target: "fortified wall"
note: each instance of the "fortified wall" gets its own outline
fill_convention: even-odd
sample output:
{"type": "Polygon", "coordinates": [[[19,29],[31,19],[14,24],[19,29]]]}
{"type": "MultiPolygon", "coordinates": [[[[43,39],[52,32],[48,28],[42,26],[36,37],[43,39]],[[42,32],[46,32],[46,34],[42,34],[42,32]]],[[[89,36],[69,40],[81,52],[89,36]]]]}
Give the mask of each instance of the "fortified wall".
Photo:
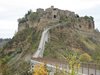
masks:
{"type": "Polygon", "coordinates": [[[92,31],[93,31],[95,27],[94,24],[93,17],[83,16],[85,17],[79,17],[79,15],[78,15],[73,12],[67,10],[63,10],[56,8],[53,7],[55,6],[51,6],[51,7],[44,10],[45,9],[39,8],[35,11],[37,12],[28,11],[27,15],[26,13],[25,16],[22,18],[18,19],[19,24],[18,25],[18,31],[22,31],[22,30],[27,28],[36,27],[36,28],[39,27],[41,29],[51,23],[57,22],[59,23],[63,22],[67,22],[70,23],[71,26],[76,29],[83,31],[89,31],[87,32],[92,31]]]}

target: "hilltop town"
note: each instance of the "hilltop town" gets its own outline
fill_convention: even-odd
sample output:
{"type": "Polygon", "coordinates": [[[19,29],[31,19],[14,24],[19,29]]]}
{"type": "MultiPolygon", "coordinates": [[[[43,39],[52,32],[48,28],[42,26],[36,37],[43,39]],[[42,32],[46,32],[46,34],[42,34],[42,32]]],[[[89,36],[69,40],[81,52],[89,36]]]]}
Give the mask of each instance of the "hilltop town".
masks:
{"type": "MultiPolygon", "coordinates": [[[[96,63],[96,62],[100,63],[99,59],[100,61],[100,32],[95,29],[94,18],[91,16],[86,16],[82,17],[77,14],[74,12],[68,10],[64,10],[57,8],[56,8],[53,6],[50,7],[46,9],[38,8],[35,13],[31,10],[28,11],[23,17],[18,19],[18,31],[10,41],[2,47],[2,50],[0,50],[0,74],[2,71],[3,75],[24,75],[28,74],[30,67],[30,61],[33,55],[38,51],[41,51],[41,52],[42,54],[41,55],[44,60],[44,61],[49,60],[49,61],[54,60],[55,62],[62,61],[66,61],[65,59],[68,55],[70,50],[72,53],[76,53],[81,56],[84,54],[82,62],[92,62],[96,63]],[[42,47],[44,51],[43,51],[40,50],[42,50],[39,46],[41,39],[43,39],[41,45],[43,45],[46,47],[42,47]],[[45,35],[43,38],[41,37],[44,35],[45,35]],[[45,41],[45,45],[44,43],[43,41],[45,41]],[[3,71],[2,69],[3,66],[3,71]],[[50,28],[51,26],[51,30],[50,28]]],[[[39,52],[38,55],[39,57],[39,52]]]]}
{"type": "Polygon", "coordinates": [[[42,29],[47,26],[51,23],[58,22],[58,23],[66,21],[65,22],[71,23],[70,24],[70,25],[72,28],[84,31],[89,31],[89,32],[93,31],[95,27],[93,18],[92,16],[88,17],[88,16],[81,17],[73,12],[72,12],[68,10],[63,10],[56,8],[53,6],[51,6],[51,7],[44,10],[45,9],[39,8],[35,11],[37,12],[32,12],[31,10],[29,11],[28,12],[25,16],[25,17],[18,19],[19,24],[18,25],[18,31],[20,31],[24,29],[33,27],[36,28],[34,27],[42,29]]]}

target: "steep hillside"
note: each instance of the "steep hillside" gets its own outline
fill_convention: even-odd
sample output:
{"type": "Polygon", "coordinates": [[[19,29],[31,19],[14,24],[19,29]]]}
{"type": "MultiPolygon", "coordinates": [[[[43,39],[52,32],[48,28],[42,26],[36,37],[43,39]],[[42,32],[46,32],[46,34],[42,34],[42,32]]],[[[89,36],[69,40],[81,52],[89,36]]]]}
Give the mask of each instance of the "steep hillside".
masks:
{"type": "Polygon", "coordinates": [[[93,31],[95,32],[85,32],[73,29],[74,28],[70,28],[70,25],[66,25],[65,27],[59,27],[52,30],[50,30],[50,36],[51,34],[49,41],[46,45],[45,51],[44,53],[44,57],[49,58],[64,59],[63,56],[64,54],[65,58],[68,52],[68,50],[70,50],[74,52],[76,52],[81,55],[81,54],[86,53],[87,53],[91,56],[93,60],[97,60],[99,59],[100,61],[100,47],[99,49],[100,45],[100,33],[98,32],[93,31]]]}
{"type": "Polygon", "coordinates": [[[47,43],[46,44],[44,53],[44,57],[49,58],[55,58],[59,60],[64,58],[63,57],[63,56],[67,57],[66,56],[69,50],[73,52],[77,52],[80,55],[84,53],[88,53],[92,58],[93,60],[97,60],[100,59],[100,32],[96,31],[95,28],[93,17],[89,16],[89,17],[87,16],[81,17],[73,12],[67,10],[63,10],[56,8],[55,9],[52,5],[51,7],[44,10],[44,9],[39,8],[36,12],[32,12],[31,10],[26,13],[25,16],[19,19],[18,20],[18,31],[14,36],[3,48],[0,52],[0,72],[4,73],[2,74],[5,75],[27,75],[27,71],[28,73],[30,59],[33,53],[37,50],[40,40],[42,33],[44,29],[50,27],[48,26],[53,26],[57,24],[61,24],[60,26],[49,30],[50,34],[49,42],[47,43]],[[67,24],[63,26],[63,23],[65,23],[67,24]],[[1,69],[2,68],[4,69],[1,69]]]}
{"type": "Polygon", "coordinates": [[[7,43],[3,48],[3,49],[0,53],[0,68],[3,73],[3,75],[15,75],[13,74],[24,75],[27,71],[28,73],[29,66],[30,68],[29,63],[30,59],[33,54],[36,50],[39,43],[39,41],[41,36],[41,32],[42,31],[38,32],[33,28],[30,28],[26,29],[17,33],[12,39],[12,40],[7,43]],[[7,70],[7,74],[6,72],[7,70]]]}

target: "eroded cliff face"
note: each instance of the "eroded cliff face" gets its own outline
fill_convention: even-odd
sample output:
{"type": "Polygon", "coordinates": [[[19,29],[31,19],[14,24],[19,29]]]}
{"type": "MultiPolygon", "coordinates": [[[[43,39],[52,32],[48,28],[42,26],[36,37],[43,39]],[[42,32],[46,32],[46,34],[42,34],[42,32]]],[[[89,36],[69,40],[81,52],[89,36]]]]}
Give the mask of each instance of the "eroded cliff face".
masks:
{"type": "Polygon", "coordinates": [[[73,12],[67,10],[63,10],[56,8],[55,9],[52,5],[50,8],[45,9],[45,10],[40,8],[36,10],[38,11],[34,12],[30,11],[32,10],[28,11],[29,12],[25,15],[26,16],[20,19],[18,19],[19,24],[18,25],[18,31],[22,31],[24,29],[33,27],[34,28],[38,28],[36,29],[41,30],[46,27],[50,25],[52,25],[52,23],[61,23],[66,22],[70,23],[71,27],[72,27],[79,30],[83,31],[87,31],[89,32],[94,31],[95,26],[94,25],[93,17],[89,16],[91,17],[86,16],[84,17],[79,17],[79,15],[78,15],[73,12]]]}

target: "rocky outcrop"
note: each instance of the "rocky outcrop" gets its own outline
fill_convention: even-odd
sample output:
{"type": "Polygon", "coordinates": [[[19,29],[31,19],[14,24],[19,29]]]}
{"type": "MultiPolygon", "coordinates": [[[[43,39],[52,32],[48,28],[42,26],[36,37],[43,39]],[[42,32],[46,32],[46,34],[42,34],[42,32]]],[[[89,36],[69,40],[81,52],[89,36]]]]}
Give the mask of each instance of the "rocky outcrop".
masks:
{"type": "Polygon", "coordinates": [[[44,10],[45,9],[39,8],[38,8],[36,12],[28,11],[28,13],[24,15],[26,16],[24,17],[23,18],[18,20],[19,24],[18,25],[18,31],[20,31],[29,27],[30,29],[31,27],[35,28],[35,27],[39,29],[40,30],[41,30],[49,24],[53,22],[53,23],[56,22],[60,23],[63,22],[69,22],[72,28],[73,27],[75,29],[81,30],[82,31],[86,31],[91,32],[89,31],[94,31],[95,26],[94,25],[93,17],[89,17],[87,16],[83,17],[79,17],[79,15],[78,15],[73,12],[67,10],[63,10],[56,8],[53,7],[55,6],[51,6],[51,7],[44,10]]]}

